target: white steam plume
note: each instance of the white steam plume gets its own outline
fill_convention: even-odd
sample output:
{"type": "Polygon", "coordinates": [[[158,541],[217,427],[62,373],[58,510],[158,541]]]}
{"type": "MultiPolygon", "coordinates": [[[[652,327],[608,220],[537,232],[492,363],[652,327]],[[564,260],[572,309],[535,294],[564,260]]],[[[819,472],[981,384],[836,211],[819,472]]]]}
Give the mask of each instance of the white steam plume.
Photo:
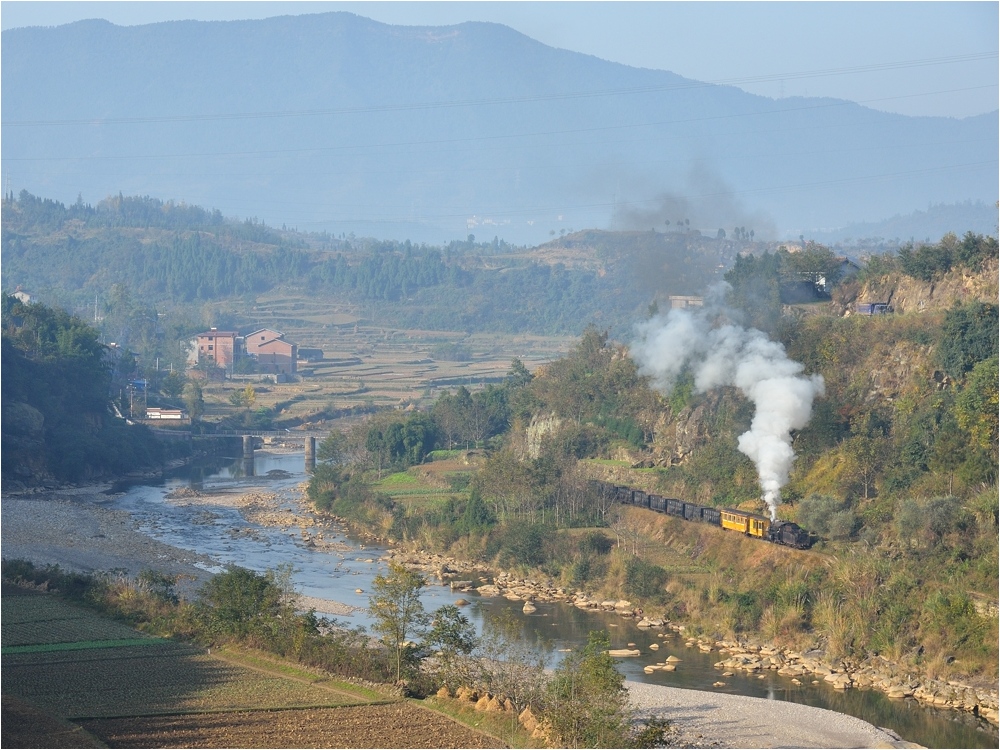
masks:
{"type": "Polygon", "coordinates": [[[740,436],[737,447],[756,464],[765,503],[769,507],[771,519],[776,521],[781,489],[787,482],[795,456],[791,446],[791,431],[803,428],[809,421],[814,399],[824,394],[825,386],[821,375],[803,376],[803,365],[788,358],[782,345],[769,340],[763,332],[731,324],[712,327],[713,311],[706,307],[696,311],[672,310],[637,325],[637,340],[631,344],[631,352],[643,375],[650,375],[655,388],[668,393],[685,367],[690,367],[697,392],[703,392],[721,386],[736,386],[754,403],[755,413],[749,430],[740,436]]]}

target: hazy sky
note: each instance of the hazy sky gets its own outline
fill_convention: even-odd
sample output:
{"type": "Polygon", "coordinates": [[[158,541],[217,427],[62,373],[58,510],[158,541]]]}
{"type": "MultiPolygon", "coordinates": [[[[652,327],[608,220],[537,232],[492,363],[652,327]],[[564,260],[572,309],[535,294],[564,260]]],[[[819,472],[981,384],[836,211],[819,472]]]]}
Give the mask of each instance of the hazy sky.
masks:
{"type": "Polygon", "coordinates": [[[730,83],[765,96],[828,96],[856,101],[877,109],[912,115],[970,116],[998,109],[998,2],[346,2],[51,2],[4,0],[0,3],[0,23],[3,29],[34,25],[53,26],[87,18],[102,18],[124,26],[179,19],[230,20],[345,10],[386,23],[405,25],[448,25],[470,20],[503,23],[543,43],[634,66],[668,70],[697,80],[730,83]]]}

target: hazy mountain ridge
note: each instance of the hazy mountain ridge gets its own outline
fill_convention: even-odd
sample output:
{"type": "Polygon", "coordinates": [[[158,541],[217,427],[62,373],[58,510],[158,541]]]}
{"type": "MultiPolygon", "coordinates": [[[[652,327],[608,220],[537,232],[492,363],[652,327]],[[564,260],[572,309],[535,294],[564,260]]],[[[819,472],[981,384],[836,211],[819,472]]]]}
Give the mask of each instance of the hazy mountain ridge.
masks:
{"type": "Polygon", "coordinates": [[[749,223],[746,217],[767,214],[776,230],[878,219],[932,203],[996,199],[997,113],[961,120],[903,117],[829,99],[770,100],[732,87],[703,84],[663,71],[634,68],[547,46],[499,24],[469,23],[446,27],[393,27],[343,12],[250,21],[207,22],[181,21],[122,28],[103,21],[3,31],[4,159],[87,156],[82,159],[38,163],[4,162],[18,188],[71,201],[81,192],[89,202],[120,192],[185,200],[271,223],[442,242],[470,231],[520,242],[540,242],[550,230],[609,226],[616,211],[621,228],[649,229],[649,219],[677,221],[678,197],[701,215],[704,232],[749,223]],[[973,173],[952,167],[992,160],[993,166],[973,173]]]}
{"type": "Polygon", "coordinates": [[[865,239],[882,238],[892,244],[904,243],[908,241],[921,242],[930,242],[950,231],[956,234],[963,234],[962,228],[973,233],[997,236],[998,217],[996,205],[968,201],[958,204],[930,206],[926,211],[917,211],[904,215],[898,215],[876,222],[853,224],[834,230],[822,230],[809,233],[810,237],[822,242],[858,243],[865,239]]]}

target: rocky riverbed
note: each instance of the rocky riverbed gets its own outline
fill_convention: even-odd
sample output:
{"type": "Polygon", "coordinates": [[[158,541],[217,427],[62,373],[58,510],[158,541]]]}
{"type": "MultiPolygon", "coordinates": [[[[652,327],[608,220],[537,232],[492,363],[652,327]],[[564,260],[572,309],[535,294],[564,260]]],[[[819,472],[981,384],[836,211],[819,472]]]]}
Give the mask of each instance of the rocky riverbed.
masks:
{"type": "Polygon", "coordinates": [[[976,689],[958,682],[919,678],[898,668],[890,662],[875,655],[861,661],[847,660],[830,663],[822,652],[808,652],[804,654],[788,649],[727,641],[707,642],[695,641],[702,649],[714,647],[728,657],[715,664],[718,669],[757,672],[764,670],[776,670],[778,674],[791,677],[796,684],[807,679],[817,685],[821,680],[837,690],[860,689],[877,689],[894,699],[912,698],[927,705],[972,713],[998,725],[998,690],[976,689]]]}
{"type": "MultiPolygon", "coordinates": [[[[804,653],[771,645],[690,637],[685,644],[706,653],[717,652],[724,658],[714,664],[724,678],[726,672],[740,671],[753,673],[771,670],[790,678],[794,684],[826,682],[835,690],[868,689],[881,691],[893,699],[912,699],[933,707],[973,713],[996,726],[998,722],[998,690],[977,688],[954,681],[935,680],[917,676],[876,655],[861,661],[827,659],[825,653],[817,650],[804,653]]],[[[455,590],[474,592],[479,595],[524,602],[525,612],[533,611],[533,602],[566,602],[583,610],[613,612],[622,617],[634,619],[637,628],[667,630],[684,635],[685,625],[646,614],[629,601],[594,598],[582,591],[569,591],[548,581],[519,577],[509,572],[491,571],[486,565],[461,561],[453,557],[433,553],[392,551],[390,557],[410,568],[449,585],[455,590]]],[[[669,664],[663,663],[651,667],[669,669],[669,664]]]]}
{"type": "MultiPolygon", "coordinates": [[[[298,509],[289,509],[290,498],[284,494],[258,489],[235,491],[202,491],[185,487],[174,491],[165,496],[166,501],[179,506],[229,507],[237,509],[242,517],[249,523],[279,529],[285,532],[297,530],[302,542],[306,547],[326,552],[342,553],[353,552],[354,548],[343,542],[328,538],[344,530],[333,521],[316,517],[301,500],[294,501],[298,509]]],[[[256,531],[249,526],[236,532],[252,536],[256,531]]],[[[210,523],[215,520],[207,509],[203,522],[210,523]]],[[[303,494],[305,488],[301,486],[293,493],[293,497],[303,494]]]]}

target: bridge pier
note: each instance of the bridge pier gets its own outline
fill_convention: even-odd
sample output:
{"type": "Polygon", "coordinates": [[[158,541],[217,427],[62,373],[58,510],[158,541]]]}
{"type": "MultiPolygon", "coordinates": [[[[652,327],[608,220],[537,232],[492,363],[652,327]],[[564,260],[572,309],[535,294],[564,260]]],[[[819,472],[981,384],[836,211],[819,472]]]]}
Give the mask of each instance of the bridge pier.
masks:
{"type": "Polygon", "coordinates": [[[316,464],[316,438],[312,436],[307,436],[304,443],[305,463],[305,470],[307,473],[311,473],[315,470],[316,464]]]}
{"type": "Polygon", "coordinates": [[[251,435],[243,435],[243,467],[245,476],[254,476],[254,437],[251,435]]]}

